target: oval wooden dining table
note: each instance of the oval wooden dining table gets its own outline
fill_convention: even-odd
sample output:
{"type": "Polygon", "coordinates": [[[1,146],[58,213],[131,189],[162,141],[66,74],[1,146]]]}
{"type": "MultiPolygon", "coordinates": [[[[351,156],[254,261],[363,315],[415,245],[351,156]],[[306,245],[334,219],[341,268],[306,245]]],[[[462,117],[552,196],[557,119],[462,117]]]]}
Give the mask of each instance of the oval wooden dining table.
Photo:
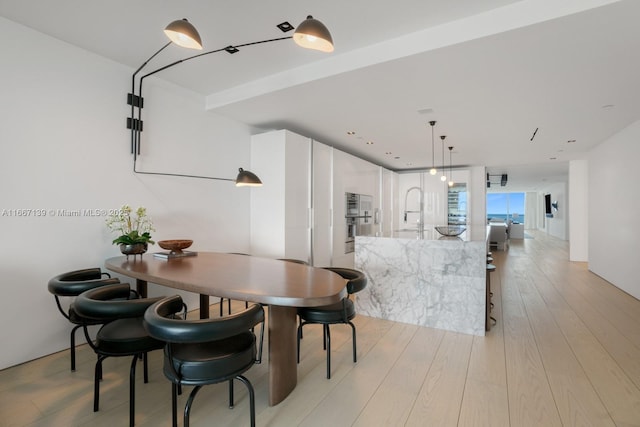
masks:
{"type": "Polygon", "coordinates": [[[209,295],[268,305],[269,373],[269,403],[274,406],[284,400],[297,385],[296,338],[296,319],[297,307],[325,305],[340,301],[346,294],[346,280],[337,274],[325,269],[284,261],[261,257],[211,252],[198,252],[196,256],[168,259],[161,259],[148,254],[143,257],[130,257],[122,256],[106,259],[105,268],[117,273],[136,279],[137,287],[142,296],[146,296],[147,284],[151,283],[200,294],[200,318],[209,317],[209,295]]]}

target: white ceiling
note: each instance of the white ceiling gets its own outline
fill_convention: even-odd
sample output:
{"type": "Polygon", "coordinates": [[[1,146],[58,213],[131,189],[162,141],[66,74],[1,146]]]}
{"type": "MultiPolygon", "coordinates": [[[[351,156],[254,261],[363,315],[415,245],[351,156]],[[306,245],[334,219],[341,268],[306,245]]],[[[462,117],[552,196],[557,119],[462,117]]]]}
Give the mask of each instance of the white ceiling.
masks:
{"type": "MultiPolygon", "coordinates": [[[[540,189],[553,182],[566,180],[568,161],[583,158],[590,148],[640,118],[639,76],[640,72],[640,2],[635,0],[519,0],[399,0],[394,2],[363,0],[312,2],[297,0],[236,0],[230,3],[201,0],[174,2],[151,0],[92,2],[84,0],[0,0],[1,16],[136,69],[166,41],[161,29],[174,19],[187,18],[199,29],[206,50],[284,36],[274,25],[287,20],[296,27],[309,13],[326,24],[332,33],[336,49],[333,54],[302,50],[289,40],[245,48],[233,56],[223,52],[202,57],[164,71],[157,76],[206,96],[209,110],[251,125],[257,131],[285,127],[400,172],[442,164],[441,135],[446,135],[445,144],[453,146],[453,166],[486,165],[491,174],[508,173],[510,183],[502,190],[523,191],[540,189]],[[436,160],[432,160],[430,120],[435,120],[436,160]]],[[[143,70],[148,71],[193,54],[171,45],[143,70]]],[[[450,164],[447,149],[444,164],[450,164]]]]}

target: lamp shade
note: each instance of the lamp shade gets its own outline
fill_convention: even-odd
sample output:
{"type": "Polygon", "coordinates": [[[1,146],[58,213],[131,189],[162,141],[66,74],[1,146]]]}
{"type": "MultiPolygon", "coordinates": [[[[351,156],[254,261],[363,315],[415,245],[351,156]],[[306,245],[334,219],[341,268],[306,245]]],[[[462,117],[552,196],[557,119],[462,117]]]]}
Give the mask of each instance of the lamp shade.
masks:
{"type": "Polygon", "coordinates": [[[261,180],[253,173],[249,171],[246,171],[239,167],[239,172],[236,179],[236,186],[262,186],[261,180]]]}
{"type": "Polygon", "coordinates": [[[201,38],[196,28],[185,19],[181,20],[176,20],[170,23],[164,30],[165,33],[170,40],[179,46],[192,49],[203,50],[201,38]]]}
{"type": "Polygon", "coordinates": [[[296,29],[293,38],[296,44],[305,48],[317,50],[328,53],[334,50],[333,40],[329,31],[324,24],[309,15],[296,29]]]}

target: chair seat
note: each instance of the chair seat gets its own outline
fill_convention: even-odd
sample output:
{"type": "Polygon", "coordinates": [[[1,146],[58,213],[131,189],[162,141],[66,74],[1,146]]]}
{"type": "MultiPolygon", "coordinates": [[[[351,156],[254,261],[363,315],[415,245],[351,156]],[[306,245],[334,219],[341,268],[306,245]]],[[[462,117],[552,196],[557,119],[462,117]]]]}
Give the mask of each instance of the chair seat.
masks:
{"type": "Polygon", "coordinates": [[[172,370],[167,348],[165,347],[164,374],[172,382],[187,385],[202,385],[216,383],[231,379],[244,372],[255,363],[256,350],[254,334],[248,331],[225,339],[212,342],[198,343],[176,343],[170,344],[174,370],[172,370]],[[175,377],[177,372],[180,378],[175,377]],[[221,373],[226,373],[222,377],[221,373]]]}
{"type": "Polygon", "coordinates": [[[159,349],[164,347],[164,342],[155,339],[149,336],[143,325],[142,318],[126,318],[115,320],[103,326],[99,331],[96,337],[96,346],[102,354],[113,356],[132,355],[159,349]]]}
{"type": "Polygon", "coordinates": [[[311,307],[306,307],[298,309],[298,315],[305,321],[313,323],[343,323],[354,318],[356,313],[353,301],[347,298],[345,299],[333,304],[323,306],[311,307]],[[345,317],[345,311],[346,313],[346,320],[345,317]]]}

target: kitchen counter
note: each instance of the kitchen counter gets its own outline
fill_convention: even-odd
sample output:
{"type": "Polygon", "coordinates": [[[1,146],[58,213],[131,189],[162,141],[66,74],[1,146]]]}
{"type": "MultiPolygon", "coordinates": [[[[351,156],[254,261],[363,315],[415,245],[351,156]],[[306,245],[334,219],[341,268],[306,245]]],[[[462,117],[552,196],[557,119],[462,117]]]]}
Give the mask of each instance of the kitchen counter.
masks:
{"type": "Polygon", "coordinates": [[[369,316],[442,329],[475,335],[485,335],[486,247],[485,227],[478,227],[481,231],[478,235],[469,230],[459,237],[442,237],[432,228],[421,233],[401,229],[391,237],[355,237],[355,268],[364,272],[368,279],[368,287],[358,294],[356,305],[358,313],[369,316]]]}

